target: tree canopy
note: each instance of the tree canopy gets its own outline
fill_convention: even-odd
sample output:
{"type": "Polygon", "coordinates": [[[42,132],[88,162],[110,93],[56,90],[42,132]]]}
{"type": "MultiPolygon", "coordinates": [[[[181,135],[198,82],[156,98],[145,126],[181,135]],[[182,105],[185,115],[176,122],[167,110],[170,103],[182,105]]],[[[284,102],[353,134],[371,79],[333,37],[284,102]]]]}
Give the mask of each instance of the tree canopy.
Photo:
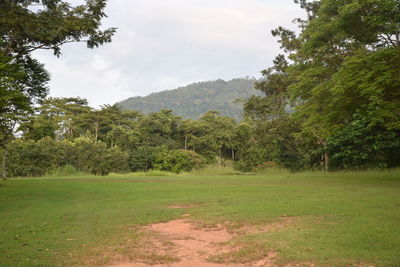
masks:
{"type": "Polygon", "coordinates": [[[389,159],[398,148],[400,116],[400,79],[400,2],[392,0],[381,0],[361,1],[357,0],[341,1],[330,0],[312,1],[296,1],[307,13],[307,20],[296,19],[300,30],[299,34],[281,27],[271,32],[277,37],[285,54],[277,57],[272,68],[263,72],[267,80],[258,84],[256,88],[267,94],[262,98],[251,98],[245,106],[248,115],[259,118],[266,115],[270,116],[264,119],[268,126],[282,116],[288,116],[300,126],[294,133],[297,138],[305,138],[316,145],[315,151],[322,153],[326,168],[328,168],[330,154],[335,160],[337,151],[343,151],[337,146],[345,146],[353,152],[348,152],[348,157],[352,157],[362,150],[357,144],[360,137],[360,124],[367,129],[361,131],[372,138],[363,137],[365,144],[377,148],[364,155],[366,159],[361,161],[346,159],[354,164],[335,163],[336,167],[359,167],[377,163],[389,165],[389,159]],[[380,139],[371,136],[377,136],[378,132],[391,136],[385,146],[379,145],[380,139]],[[281,103],[289,103],[293,112],[282,115],[282,107],[281,103]],[[374,157],[373,153],[379,153],[378,146],[386,151],[382,157],[374,157]],[[347,139],[337,138],[346,132],[347,139]],[[351,129],[357,132],[350,134],[351,129]]]}
{"type": "Polygon", "coordinates": [[[42,64],[32,57],[32,52],[39,49],[51,50],[56,56],[60,56],[62,44],[85,41],[90,49],[111,41],[116,28],[101,29],[101,21],[106,15],[104,11],[106,0],[87,0],[83,5],[73,6],[66,1],[56,0],[2,0],[0,4],[0,113],[0,140],[2,149],[12,136],[15,125],[24,121],[27,115],[33,112],[33,106],[41,102],[48,93],[48,83],[50,76],[42,64]]]}

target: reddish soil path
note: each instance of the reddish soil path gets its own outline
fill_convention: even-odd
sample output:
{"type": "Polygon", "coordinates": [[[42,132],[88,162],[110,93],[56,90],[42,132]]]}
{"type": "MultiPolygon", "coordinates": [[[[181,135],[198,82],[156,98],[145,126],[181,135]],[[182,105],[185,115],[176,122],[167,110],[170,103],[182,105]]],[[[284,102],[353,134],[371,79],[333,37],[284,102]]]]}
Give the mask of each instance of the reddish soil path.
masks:
{"type": "Polygon", "coordinates": [[[129,262],[112,265],[112,267],[146,267],[150,266],[157,267],[164,267],[168,266],[173,267],[220,267],[224,266],[231,267],[242,267],[249,266],[253,267],[262,266],[264,267],[273,266],[273,259],[277,254],[273,252],[269,253],[267,258],[254,262],[235,264],[220,264],[208,262],[208,258],[217,255],[233,252],[238,249],[228,243],[224,243],[232,240],[236,236],[227,230],[225,226],[221,225],[211,228],[201,228],[184,218],[163,223],[152,224],[144,228],[148,241],[147,245],[142,248],[142,253],[149,255],[148,259],[155,255],[158,257],[163,256],[167,259],[170,259],[168,263],[157,264],[157,262],[148,263],[148,261],[136,262],[129,262]]]}

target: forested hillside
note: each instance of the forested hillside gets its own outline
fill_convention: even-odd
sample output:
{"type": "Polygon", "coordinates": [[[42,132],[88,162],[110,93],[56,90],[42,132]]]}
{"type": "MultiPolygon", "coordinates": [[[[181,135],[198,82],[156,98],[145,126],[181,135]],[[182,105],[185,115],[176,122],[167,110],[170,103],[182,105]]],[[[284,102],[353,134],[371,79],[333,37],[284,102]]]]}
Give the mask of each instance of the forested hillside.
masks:
{"type": "Polygon", "coordinates": [[[133,97],[117,103],[124,110],[134,110],[146,113],[158,112],[163,109],[169,109],[173,110],[175,114],[186,118],[197,119],[203,114],[210,110],[220,111],[221,115],[231,117],[241,121],[243,114],[243,105],[237,102],[238,99],[247,99],[253,95],[260,95],[260,91],[254,89],[254,84],[257,79],[246,79],[242,78],[229,81],[220,80],[194,83],[187,86],[172,90],[163,91],[158,93],[154,93],[144,97],[133,97]]]}

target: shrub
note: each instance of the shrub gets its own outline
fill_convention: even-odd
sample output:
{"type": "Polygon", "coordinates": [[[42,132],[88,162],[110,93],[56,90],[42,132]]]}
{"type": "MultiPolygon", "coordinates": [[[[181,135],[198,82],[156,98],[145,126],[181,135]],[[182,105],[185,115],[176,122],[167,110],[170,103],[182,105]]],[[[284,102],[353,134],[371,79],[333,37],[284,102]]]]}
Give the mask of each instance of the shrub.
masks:
{"type": "Polygon", "coordinates": [[[338,131],[328,140],[327,147],[331,159],[330,163],[332,169],[353,169],[380,168],[395,167],[400,165],[400,130],[388,129],[375,125],[371,125],[372,123],[366,119],[358,115],[354,115],[354,120],[350,123],[346,125],[338,131]]]}
{"type": "Polygon", "coordinates": [[[125,172],[129,171],[128,162],[128,154],[122,151],[117,147],[107,148],[106,144],[101,142],[93,142],[93,140],[87,137],[81,137],[76,139],[72,142],[67,140],[57,141],[47,137],[38,141],[19,139],[15,140],[8,145],[7,150],[7,169],[8,175],[12,177],[19,176],[40,176],[61,170],[67,166],[71,166],[79,172],[91,173],[98,175],[105,175],[111,172],[125,172]]]}
{"type": "Polygon", "coordinates": [[[161,148],[146,146],[140,146],[129,150],[128,155],[128,162],[130,170],[134,172],[139,171],[147,171],[154,166],[153,165],[156,156],[159,152],[161,148]]]}
{"type": "Polygon", "coordinates": [[[7,151],[6,166],[7,174],[12,177],[19,176],[37,176],[42,175],[52,168],[43,169],[41,162],[49,162],[48,158],[39,158],[39,155],[35,141],[29,140],[16,140],[7,145],[7,151]]]}
{"type": "Polygon", "coordinates": [[[80,172],[73,166],[71,165],[66,165],[61,167],[60,167],[49,172],[46,175],[57,177],[76,176],[86,175],[84,174],[86,173],[80,172]]]}
{"type": "Polygon", "coordinates": [[[158,170],[167,171],[171,172],[178,173],[185,171],[188,172],[194,169],[198,169],[204,166],[206,161],[203,157],[195,152],[188,150],[172,150],[168,151],[164,151],[160,152],[156,155],[154,167],[158,170]]]}

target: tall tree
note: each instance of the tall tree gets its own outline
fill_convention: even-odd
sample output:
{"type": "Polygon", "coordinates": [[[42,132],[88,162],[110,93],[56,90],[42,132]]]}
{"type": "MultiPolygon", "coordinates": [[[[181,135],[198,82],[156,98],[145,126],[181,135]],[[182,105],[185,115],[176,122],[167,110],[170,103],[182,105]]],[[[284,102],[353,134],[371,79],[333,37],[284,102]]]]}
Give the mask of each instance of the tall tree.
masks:
{"type": "Polygon", "coordinates": [[[307,21],[302,23],[303,29],[298,37],[292,38],[292,43],[296,41],[299,45],[293,48],[287,45],[282,45],[291,52],[290,58],[294,61],[288,71],[293,81],[289,88],[293,100],[297,103],[296,114],[303,122],[302,131],[316,138],[324,150],[326,170],[328,166],[328,153],[326,145],[328,140],[338,131],[353,121],[355,113],[363,116],[365,120],[378,127],[392,127],[399,124],[399,96],[398,72],[400,65],[399,61],[395,59],[400,52],[400,2],[395,0],[347,1],[323,0],[318,2],[318,7],[310,11],[312,14],[307,21]]]}
{"type": "MultiPolygon", "coordinates": [[[[0,5],[0,87],[1,92],[0,103],[0,109],[1,145],[3,150],[13,130],[14,125],[24,119],[26,115],[32,112],[32,106],[42,100],[48,93],[47,83],[49,79],[49,75],[38,61],[32,58],[31,53],[36,50],[41,49],[52,50],[56,56],[61,56],[61,45],[68,43],[85,41],[90,49],[111,41],[115,28],[100,30],[101,21],[106,15],[104,11],[106,0],[87,0],[85,4],[73,7],[68,2],[59,0],[1,0],[0,5]]],[[[5,175],[5,168],[3,168],[3,178],[5,175]]],[[[2,159],[5,165],[5,154],[2,159]]]]}
{"type": "MultiPolygon", "coordinates": [[[[389,132],[395,136],[400,124],[399,93],[399,78],[400,62],[397,58],[400,54],[400,2],[395,0],[370,0],[366,1],[354,0],[343,1],[329,0],[312,1],[302,0],[295,0],[307,13],[307,19],[295,19],[299,26],[299,33],[280,27],[272,31],[273,35],[279,37],[279,43],[289,61],[284,61],[283,56],[278,56],[273,67],[263,72],[266,80],[258,84],[257,88],[266,93],[266,97],[252,97],[245,106],[248,115],[268,127],[276,127],[280,116],[282,122],[291,120],[298,129],[297,137],[301,136],[317,146],[312,145],[314,152],[309,155],[321,153],[326,171],[329,167],[330,154],[338,149],[328,149],[328,143],[338,145],[332,138],[337,138],[342,131],[348,138],[362,132],[377,136],[376,131],[389,132]],[[286,115],[282,104],[290,103],[292,114],[286,115]],[[371,128],[365,131],[360,131],[358,125],[366,125],[371,128]],[[349,134],[350,130],[358,131],[353,135],[349,134]],[[354,122],[357,127],[347,127],[354,122]]],[[[388,151],[387,147],[373,142],[374,138],[366,138],[371,146],[382,147],[388,151]]],[[[281,124],[282,130],[291,128],[281,124]]],[[[358,149],[355,144],[352,149],[358,149]]],[[[349,159],[348,162],[357,162],[349,159]]],[[[268,132],[267,127],[264,132],[268,132]]],[[[284,142],[281,147],[285,147],[284,142]]]]}
{"type": "Polygon", "coordinates": [[[54,98],[50,97],[43,101],[41,105],[35,109],[36,113],[33,117],[32,115],[27,123],[22,123],[19,129],[23,131],[26,138],[37,140],[46,136],[53,137],[59,139],[72,139],[79,136],[80,133],[78,127],[78,118],[92,110],[88,105],[87,99],[76,98],[72,97],[66,98],[54,98]]]}

